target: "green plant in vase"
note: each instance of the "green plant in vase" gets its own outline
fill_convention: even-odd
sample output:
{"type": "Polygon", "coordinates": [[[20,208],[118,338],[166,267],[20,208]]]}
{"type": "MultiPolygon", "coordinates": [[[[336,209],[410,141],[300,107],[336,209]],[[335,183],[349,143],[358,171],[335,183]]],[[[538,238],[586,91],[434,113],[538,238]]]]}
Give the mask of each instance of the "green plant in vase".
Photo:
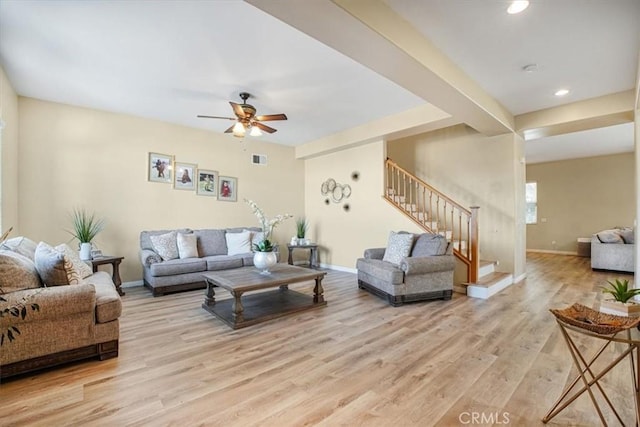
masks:
{"type": "Polygon", "coordinates": [[[608,294],[612,296],[614,300],[603,300],[601,303],[601,307],[600,311],[611,314],[626,316],[640,316],[640,305],[633,302],[632,300],[635,296],[640,295],[640,288],[630,288],[628,279],[616,279],[615,282],[608,281],[609,287],[602,287],[602,293],[608,294]]]}
{"type": "Polygon", "coordinates": [[[305,217],[301,217],[296,220],[296,235],[298,239],[304,239],[306,235],[306,232],[308,228],[308,223],[305,217]]]}
{"type": "Polygon", "coordinates": [[[69,231],[80,243],[80,258],[84,260],[91,259],[91,243],[98,233],[104,229],[104,220],[96,217],[93,213],[89,214],[83,209],[74,209],[72,216],[72,220],[73,230],[69,231]]]}
{"type": "Polygon", "coordinates": [[[603,293],[607,293],[613,296],[614,300],[622,303],[626,303],[635,296],[640,294],[640,288],[629,288],[629,281],[626,279],[620,280],[616,278],[615,282],[608,281],[610,288],[603,288],[602,291],[603,293]]]}
{"type": "Polygon", "coordinates": [[[275,246],[271,240],[272,234],[275,227],[285,220],[293,216],[288,214],[274,216],[271,220],[267,218],[262,210],[258,207],[256,203],[250,200],[245,199],[245,201],[252,209],[259,221],[263,232],[263,240],[253,243],[252,247],[255,252],[253,260],[255,266],[262,270],[262,274],[270,274],[269,269],[277,263],[277,254],[275,251],[275,246]]]}

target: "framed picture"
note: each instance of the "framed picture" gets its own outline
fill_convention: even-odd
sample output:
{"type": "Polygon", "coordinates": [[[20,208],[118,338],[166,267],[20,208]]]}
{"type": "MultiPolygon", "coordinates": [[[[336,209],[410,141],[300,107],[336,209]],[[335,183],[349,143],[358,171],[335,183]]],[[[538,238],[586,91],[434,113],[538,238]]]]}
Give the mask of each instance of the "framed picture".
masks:
{"type": "Polygon", "coordinates": [[[237,202],[237,178],[233,177],[219,176],[218,196],[218,200],[224,201],[228,201],[237,202]]]}
{"type": "Polygon", "coordinates": [[[174,156],[150,152],[148,155],[147,176],[149,181],[154,182],[167,183],[171,184],[173,181],[173,162],[174,156]]]}
{"type": "Polygon", "coordinates": [[[217,197],[217,189],[219,181],[218,176],[218,172],[216,171],[201,169],[197,169],[197,185],[196,192],[198,195],[209,196],[217,197]]]}
{"type": "Polygon", "coordinates": [[[189,163],[175,162],[174,167],[175,174],[174,185],[174,189],[187,190],[194,191],[196,183],[195,181],[195,177],[197,165],[189,163]]]}

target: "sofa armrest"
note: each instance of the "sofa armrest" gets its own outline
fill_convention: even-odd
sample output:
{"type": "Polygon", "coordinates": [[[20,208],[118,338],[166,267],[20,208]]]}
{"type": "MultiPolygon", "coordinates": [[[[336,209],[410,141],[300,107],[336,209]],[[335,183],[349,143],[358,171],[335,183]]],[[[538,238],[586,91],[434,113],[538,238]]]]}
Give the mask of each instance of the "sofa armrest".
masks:
{"type": "Polygon", "coordinates": [[[369,248],[371,249],[366,249],[364,252],[364,258],[367,259],[377,259],[382,260],[386,249],[384,248],[369,248]]]}
{"type": "Polygon", "coordinates": [[[93,284],[81,284],[22,290],[8,293],[1,295],[8,301],[0,303],[3,308],[23,303],[27,310],[27,314],[23,320],[21,316],[15,317],[10,314],[6,314],[0,317],[0,327],[5,328],[9,326],[33,322],[49,320],[56,320],[76,314],[88,312],[93,313],[96,303],[96,292],[93,284]],[[34,312],[31,308],[31,304],[38,304],[39,310],[34,312]]]}
{"type": "Polygon", "coordinates": [[[147,267],[151,265],[152,264],[162,262],[162,259],[160,255],[153,251],[149,249],[142,249],[140,252],[140,259],[143,266],[147,267]]]}
{"type": "Polygon", "coordinates": [[[439,256],[415,257],[407,257],[403,258],[400,264],[400,268],[404,271],[406,275],[414,275],[421,274],[444,271],[451,271],[455,269],[455,261],[453,255],[437,255],[439,256]]]}

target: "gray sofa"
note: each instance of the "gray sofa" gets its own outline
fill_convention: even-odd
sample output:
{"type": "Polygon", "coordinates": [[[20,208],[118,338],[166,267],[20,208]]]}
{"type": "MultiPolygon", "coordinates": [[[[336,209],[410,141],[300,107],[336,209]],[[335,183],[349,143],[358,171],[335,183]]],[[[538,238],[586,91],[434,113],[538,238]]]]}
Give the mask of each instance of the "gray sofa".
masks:
{"type": "Polygon", "coordinates": [[[154,296],[158,296],[174,292],[207,288],[202,274],[211,271],[236,268],[253,265],[253,252],[249,251],[244,253],[229,255],[227,245],[226,233],[239,233],[248,230],[254,233],[260,233],[261,229],[254,227],[217,229],[203,229],[199,230],[183,229],[175,230],[179,233],[196,235],[197,241],[197,257],[182,258],[163,260],[154,247],[150,236],[165,234],[174,230],[142,231],[140,235],[140,257],[143,268],[143,281],[145,286],[151,290],[154,296]]]}
{"type": "Polygon", "coordinates": [[[630,273],[635,273],[635,267],[634,263],[635,257],[635,230],[628,228],[622,228],[618,229],[604,230],[592,236],[591,245],[591,267],[595,270],[605,270],[630,273]]]}
{"type": "Polygon", "coordinates": [[[429,233],[414,236],[413,244],[408,256],[403,257],[397,265],[383,260],[386,248],[365,249],[363,258],[358,259],[356,264],[359,287],[387,300],[392,306],[399,306],[406,302],[410,302],[435,299],[451,299],[453,290],[453,279],[455,263],[452,253],[452,247],[443,236],[429,233]]]}

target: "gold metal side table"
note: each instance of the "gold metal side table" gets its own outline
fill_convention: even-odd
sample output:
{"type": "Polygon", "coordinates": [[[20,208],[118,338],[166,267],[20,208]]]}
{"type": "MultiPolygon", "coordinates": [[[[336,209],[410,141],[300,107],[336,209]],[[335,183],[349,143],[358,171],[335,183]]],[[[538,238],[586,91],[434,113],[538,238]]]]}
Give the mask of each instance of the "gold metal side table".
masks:
{"type": "Polygon", "coordinates": [[[599,382],[603,377],[623,360],[628,359],[631,372],[631,379],[635,409],[635,426],[640,425],[640,334],[636,328],[640,322],[640,318],[630,318],[605,314],[579,304],[574,305],[562,310],[550,310],[556,317],[557,322],[579,374],[565,390],[542,420],[546,424],[586,391],[598,414],[603,425],[607,425],[602,411],[595,397],[594,391],[599,391],[621,425],[625,425],[618,412],[599,382]],[[577,335],[572,336],[571,332],[591,337],[603,341],[602,345],[596,353],[587,361],[574,339],[577,335]],[[596,360],[602,356],[606,348],[613,343],[625,343],[624,350],[599,372],[595,372],[592,367],[596,360]],[[571,396],[568,395],[581,380],[583,386],[571,396]]]}

